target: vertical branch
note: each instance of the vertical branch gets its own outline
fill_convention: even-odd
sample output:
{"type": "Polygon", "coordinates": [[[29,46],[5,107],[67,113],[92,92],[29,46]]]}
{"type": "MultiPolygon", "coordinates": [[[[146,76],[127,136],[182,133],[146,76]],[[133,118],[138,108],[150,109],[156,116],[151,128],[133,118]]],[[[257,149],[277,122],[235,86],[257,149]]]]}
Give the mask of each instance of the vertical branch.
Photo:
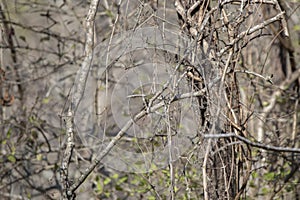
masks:
{"type": "MultiPolygon", "coordinates": [[[[17,85],[20,100],[22,101],[24,96],[24,89],[22,85],[21,84],[21,77],[18,70],[18,66],[20,66],[18,63],[18,59],[13,38],[15,34],[15,32],[13,28],[9,23],[10,20],[9,17],[5,16],[5,14],[4,9],[8,10],[3,2],[1,2],[0,5],[0,21],[2,21],[1,31],[3,31],[3,37],[0,39],[3,39],[3,42],[7,43],[10,53],[13,64],[12,63],[11,69],[13,72],[17,85]]],[[[3,96],[1,96],[2,104],[5,106],[10,106],[14,100],[14,96],[10,94],[10,87],[3,89],[2,94],[3,92],[3,96]]],[[[1,63],[3,68],[3,63],[1,63]]],[[[1,69],[4,70],[6,69],[1,69]]]]}
{"type": "Polygon", "coordinates": [[[66,199],[74,199],[75,197],[75,195],[74,194],[70,194],[69,195],[68,190],[70,186],[69,177],[69,170],[68,172],[69,164],[71,159],[74,146],[74,142],[73,127],[73,114],[70,109],[69,110],[65,118],[66,128],[67,140],[66,147],[65,151],[63,155],[61,167],[61,178],[63,190],[63,198],[66,199]]]}
{"type": "Polygon", "coordinates": [[[165,110],[166,110],[167,115],[168,129],[167,127],[168,138],[168,142],[169,158],[169,162],[170,180],[170,192],[171,196],[170,199],[173,200],[174,200],[175,190],[174,192],[175,187],[174,182],[174,168],[173,163],[172,146],[173,148],[172,141],[172,132],[171,128],[170,111],[170,102],[168,102],[168,103],[165,110]]]}
{"type": "Polygon", "coordinates": [[[67,142],[65,151],[63,155],[62,163],[61,168],[61,178],[63,189],[62,191],[63,195],[63,199],[75,199],[75,190],[70,190],[71,184],[69,180],[69,175],[68,171],[71,158],[74,146],[74,117],[75,113],[84,93],[85,87],[93,57],[94,35],[94,23],[98,5],[100,0],[92,0],[90,6],[87,16],[86,21],[86,40],[84,52],[84,59],[78,72],[75,80],[73,89],[71,94],[72,96],[71,102],[71,106],[68,111],[67,115],[65,118],[66,124],[67,138],[67,142]]]}
{"type": "Polygon", "coordinates": [[[294,148],[296,144],[297,130],[297,120],[298,122],[297,110],[299,103],[299,99],[297,99],[294,106],[293,122],[292,131],[292,138],[293,146],[294,148]]]}
{"type": "Polygon", "coordinates": [[[72,94],[71,107],[71,111],[76,112],[76,110],[84,93],[86,83],[93,57],[94,34],[94,22],[98,4],[100,0],[92,0],[87,16],[86,21],[86,42],[84,52],[84,59],[78,72],[76,76],[76,77],[72,94]]]}
{"type": "Polygon", "coordinates": [[[208,176],[207,173],[207,164],[211,148],[211,143],[212,143],[211,139],[208,139],[207,145],[204,158],[202,169],[203,178],[203,182],[204,198],[205,200],[209,200],[208,186],[207,177],[208,176]]]}
{"type": "Polygon", "coordinates": [[[277,90],[272,93],[269,98],[269,100],[267,104],[269,106],[264,107],[263,110],[262,114],[260,116],[260,120],[258,126],[258,136],[257,140],[260,142],[262,142],[264,138],[264,124],[266,121],[268,116],[275,107],[277,103],[277,99],[282,93],[290,88],[292,83],[297,80],[300,76],[300,70],[298,67],[298,70],[294,72],[291,76],[292,77],[287,77],[277,88],[277,90]]]}

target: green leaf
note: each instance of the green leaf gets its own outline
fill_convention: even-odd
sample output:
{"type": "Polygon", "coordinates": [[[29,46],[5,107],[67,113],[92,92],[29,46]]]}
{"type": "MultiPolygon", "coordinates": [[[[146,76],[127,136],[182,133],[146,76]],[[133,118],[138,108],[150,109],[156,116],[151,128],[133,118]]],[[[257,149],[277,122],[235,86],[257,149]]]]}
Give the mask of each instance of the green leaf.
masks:
{"type": "Polygon", "coordinates": [[[16,149],[15,145],[14,147],[13,145],[11,148],[11,154],[14,155],[15,155],[16,149]]]}
{"type": "Polygon", "coordinates": [[[6,135],[6,139],[10,139],[12,133],[12,129],[11,128],[7,131],[6,135]]]}
{"type": "Polygon", "coordinates": [[[126,177],[128,176],[123,176],[125,177],[120,178],[117,183],[117,184],[121,184],[125,182],[125,180],[126,182],[128,178],[126,177]]]}
{"type": "Polygon", "coordinates": [[[249,186],[252,188],[255,188],[256,186],[255,182],[252,180],[249,182],[249,186]]]}
{"type": "Polygon", "coordinates": [[[151,170],[155,171],[159,168],[157,166],[154,162],[152,163],[151,164],[151,170]]]}
{"type": "Polygon", "coordinates": [[[110,192],[106,192],[105,194],[107,198],[108,197],[109,198],[111,194],[110,192]]]}
{"type": "Polygon", "coordinates": [[[30,123],[32,123],[36,121],[36,118],[34,116],[30,116],[29,119],[30,123]]]}
{"type": "Polygon", "coordinates": [[[115,17],[114,16],[112,11],[111,10],[107,10],[105,11],[107,16],[111,18],[115,17]]]}
{"type": "Polygon", "coordinates": [[[275,178],[275,173],[274,172],[270,172],[263,175],[263,176],[265,180],[269,181],[273,181],[275,178]]]}
{"type": "Polygon", "coordinates": [[[255,171],[251,174],[253,179],[254,179],[258,177],[258,173],[255,171]]]}
{"type": "Polygon", "coordinates": [[[43,99],[42,102],[44,104],[48,104],[50,100],[51,99],[47,97],[43,99]]]}
{"type": "Polygon", "coordinates": [[[103,192],[103,186],[100,181],[101,180],[97,181],[96,188],[97,186],[97,193],[100,194],[103,192]]]}
{"type": "Polygon", "coordinates": [[[10,162],[15,163],[16,163],[16,159],[14,155],[9,155],[7,158],[10,162]]]}
{"type": "Polygon", "coordinates": [[[106,185],[108,184],[112,181],[111,180],[110,178],[106,178],[103,182],[105,186],[106,185]]]}
{"type": "Polygon", "coordinates": [[[269,189],[264,187],[263,189],[262,187],[262,193],[265,195],[269,193],[269,189]]]}
{"type": "Polygon", "coordinates": [[[37,160],[40,161],[41,161],[43,157],[42,154],[37,154],[36,157],[37,160]]]}
{"type": "Polygon", "coordinates": [[[265,101],[262,102],[263,107],[265,107],[269,105],[269,102],[265,101]]]}
{"type": "Polygon", "coordinates": [[[295,25],[293,28],[293,30],[298,31],[300,31],[300,25],[295,25]]]}
{"type": "Polygon", "coordinates": [[[118,179],[119,177],[120,176],[116,173],[111,177],[114,179],[118,179]]]}

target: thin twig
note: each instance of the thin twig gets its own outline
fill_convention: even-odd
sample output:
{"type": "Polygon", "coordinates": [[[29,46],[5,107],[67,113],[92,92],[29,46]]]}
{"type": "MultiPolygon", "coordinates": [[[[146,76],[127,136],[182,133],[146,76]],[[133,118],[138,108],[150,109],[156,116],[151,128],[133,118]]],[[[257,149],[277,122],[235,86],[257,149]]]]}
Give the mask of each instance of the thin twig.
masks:
{"type": "Polygon", "coordinates": [[[277,99],[282,93],[283,92],[290,88],[290,85],[300,77],[300,70],[299,66],[297,66],[298,70],[294,72],[291,76],[292,77],[288,77],[278,86],[276,91],[274,91],[272,95],[271,94],[269,99],[268,106],[267,106],[263,108],[263,111],[260,117],[260,121],[258,123],[258,141],[260,142],[263,140],[264,134],[263,126],[265,122],[267,117],[269,114],[274,108],[277,103],[277,99]]]}
{"type": "MultiPolygon", "coordinates": [[[[172,139],[172,132],[170,119],[170,115],[168,114],[167,116],[168,130],[167,128],[168,138],[168,142],[169,164],[170,182],[170,195],[171,195],[170,199],[173,200],[174,200],[175,192],[175,183],[174,172],[173,159],[172,146],[173,148],[172,139]]],[[[167,114],[170,112],[170,102],[168,102],[165,109],[167,114]]]]}
{"type": "Polygon", "coordinates": [[[214,139],[223,138],[234,137],[243,142],[251,146],[259,148],[266,150],[278,152],[285,152],[296,153],[300,153],[300,148],[279,147],[277,146],[268,145],[258,142],[254,142],[242,136],[238,135],[237,135],[234,133],[225,133],[223,134],[205,134],[202,136],[206,139],[214,139]]]}
{"type": "Polygon", "coordinates": [[[245,73],[251,75],[253,75],[265,80],[265,81],[271,83],[269,84],[273,84],[272,80],[270,79],[272,79],[272,75],[270,76],[266,76],[266,77],[258,73],[246,70],[237,70],[233,72],[236,73],[245,73]]]}
{"type": "Polygon", "coordinates": [[[209,200],[208,189],[207,176],[208,176],[206,171],[207,165],[208,160],[211,148],[211,141],[212,141],[209,137],[207,144],[205,145],[207,145],[206,149],[203,163],[202,168],[203,183],[204,197],[205,200],[209,200]]]}
{"type": "Polygon", "coordinates": [[[276,21],[281,20],[282,16],[286,13],[285,12],[281,12],[275,16],[253,27],[248,30],[243,32],[236,36],[234,40],[233,40],[222,49],[218,52],[218,56],[220,56],[222,55],[228,50],[235,44],[239,41],[244,37],[264,28],[268,25],[276,21]]]}
{"type": "MultiPolygon", "coordinates": [[[[137,121],[148,114],[147,110],[142,110],[142,111],[129,120],[118,133],[109,143],[105,148],[97,157],[93,162],[85,171],[79,178],[70,188],[68,193],[74,193],[77,188],[81,185],[88,176],[97,166],[104,157],[108,154],[118,141],[122,138],[128,129],[132,126],[135,121],[137,121]]],[[[205,89],[196,92],[188,93],[181,94],[174,96],[170,103],[172,103],[179,100],[187,98],[199,96],[203,96],[205,93],[205,89]]],[[[159,109],[164,106],[165,106],[165,102],[162,101],[150,107],[149,112],[153,112],[159,109]]]]}

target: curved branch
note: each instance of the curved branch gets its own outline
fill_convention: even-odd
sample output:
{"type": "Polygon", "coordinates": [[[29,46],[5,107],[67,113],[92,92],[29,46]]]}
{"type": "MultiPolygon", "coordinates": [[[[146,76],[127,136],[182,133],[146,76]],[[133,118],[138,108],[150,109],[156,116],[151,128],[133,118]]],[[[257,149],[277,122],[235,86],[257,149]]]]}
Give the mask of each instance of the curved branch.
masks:
{"type": "Polygon", "coordinates": [[[226,133],[224,134],[206,134],[202,136],[206,139],[221,138],[223,138],[234,137],[243,142],[251,146],[259,148],[266,150],[278,152],[287,152],[296,153],[300,153],[300,148],[296,148],[282,147],[267,145],[262,143],[250,141],[250,140],[240,135],[236,135],[235,133],[226,133]]]}

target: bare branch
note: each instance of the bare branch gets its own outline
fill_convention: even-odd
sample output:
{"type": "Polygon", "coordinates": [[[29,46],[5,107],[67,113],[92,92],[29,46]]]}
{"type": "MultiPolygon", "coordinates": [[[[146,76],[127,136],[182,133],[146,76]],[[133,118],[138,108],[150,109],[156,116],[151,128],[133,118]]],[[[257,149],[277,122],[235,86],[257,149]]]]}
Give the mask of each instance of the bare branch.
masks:
{"type": "Polygon", "coordinates": [[[298,148],[280,147],[268,145],[261,143],[257,142],[253,142],[246,138],[242,136],[234,134],[235,133],[228,133],[224,134],[205,134],[202,136],[206,139],[214,139],[223,138],[234,137],[243,142],[251,146],[259,148],[266,150],[278,152],[287,152],[296,153],[300,153],[300,149],[298,148]]]}
{"type": "Polygon", "coordinates": [[[72,94],[71,105],[65,118],[66,122],[67,138],[66,148],[63,157],[61,169],[61,176],[63,187],[63,191],[62,189],[64,199],[75,199],[75,190],[69,190],[71,184],[69,180],[69,172],[68,174],[70,160],[72,155],[74,144],[74,121],[73,121],[76,110],[79,104],[84,93],[85,87],[89,72],[93,57],[94,33],[94,26],[95,16],[97,11],[97,7],[99,3],[99,0],[92,0],[90,6],[87,16],[86,23],[86,40],[84,52],[84,59],[78,72],[75,80],[72,94]]]}
{"type": "Polygon", "coordinates": [[[300,70],[298,67],[298,70],[294,72],[291,76],[292,77],[287,77],[277,88],[277,90],[273,92],[273,93],[270,97],[270,99],[268,103],[268,106],[264,107],[262,113],[260,117],[261,118],[258,125],[258,140],[260,143],[263,139],[264,135],[263,124],[265,123],[266,119],[269,114],[274,108],[276,104],[277,97],[279,97],[282,93],[283,92],[290,88],[290,85],[297,80],[300,76],[300,70]]]}
{"type": "Polygon", "coordinates": [[[93,57],[94,34],[94,22],[98,4],[100,0],[92,0],[91,3],[87,16],[86,23],[86,42],[84,52],[84,59],[78,72],[74,83],[73,94],[71,102],[71,109],[76,112],[76,110],[84,93],[86,83],[93,57]]]}
{"type": "MultiPolygon", "coordinates": [[[[132,126],[135,121],[137,121],[148,114],[149,112],[154,112],[164,106],[165,106],[165,102],[163,101],[156,104],[149,108],[149,111],[148,113],[146,109],[137,114],[125,124],[121,130],[118,133],[110,142],[105,148],[97,157],[94,161],[85,171],[77,181],[76,183],[71,186],[68,193],[74,193],[74,192],[84,181],[92,172],[97,166],[104,157],[111,151],[114,146],[124,135],[128,129],[132,126]]],[[[205,94],[205,89],[196,92],[190,93],[186,93],[174,96],[170,103],[183,99],[197,96],[201,96],[205,94]]]]}
{"type": "Polygon", "coordinates": [[[218,53],[219,56],[223,55],[223,53],[224,53],[228,50],[236,43],[240,40],[247,35],[249,35],[259,30],[264,28],[268,25],[276,21],[281,20],[281,19],[285,13],[286,12],[281,12],[275,16],[253,27],[246,31],[242,32],[238,35],[237,35],[235,39],[233,40],[228,44],[227,44],[225,48],[221,49],[218,53]]]}
{"type": "Polygon", "coordinates": [[[70,110],[65,118],[67,139],[66,143],[66,147],[65,151],[63,155],[61,167],[61,172],[60,172],[63,188],[63,194],[64,198],[68,199],[69,198],[67,192],[67,190],[69,186],[69,173],[68,168],[69,170],[69,165],[73,151],[74,146],[73,123],[72,118],[73,114],[70,110]]]}

